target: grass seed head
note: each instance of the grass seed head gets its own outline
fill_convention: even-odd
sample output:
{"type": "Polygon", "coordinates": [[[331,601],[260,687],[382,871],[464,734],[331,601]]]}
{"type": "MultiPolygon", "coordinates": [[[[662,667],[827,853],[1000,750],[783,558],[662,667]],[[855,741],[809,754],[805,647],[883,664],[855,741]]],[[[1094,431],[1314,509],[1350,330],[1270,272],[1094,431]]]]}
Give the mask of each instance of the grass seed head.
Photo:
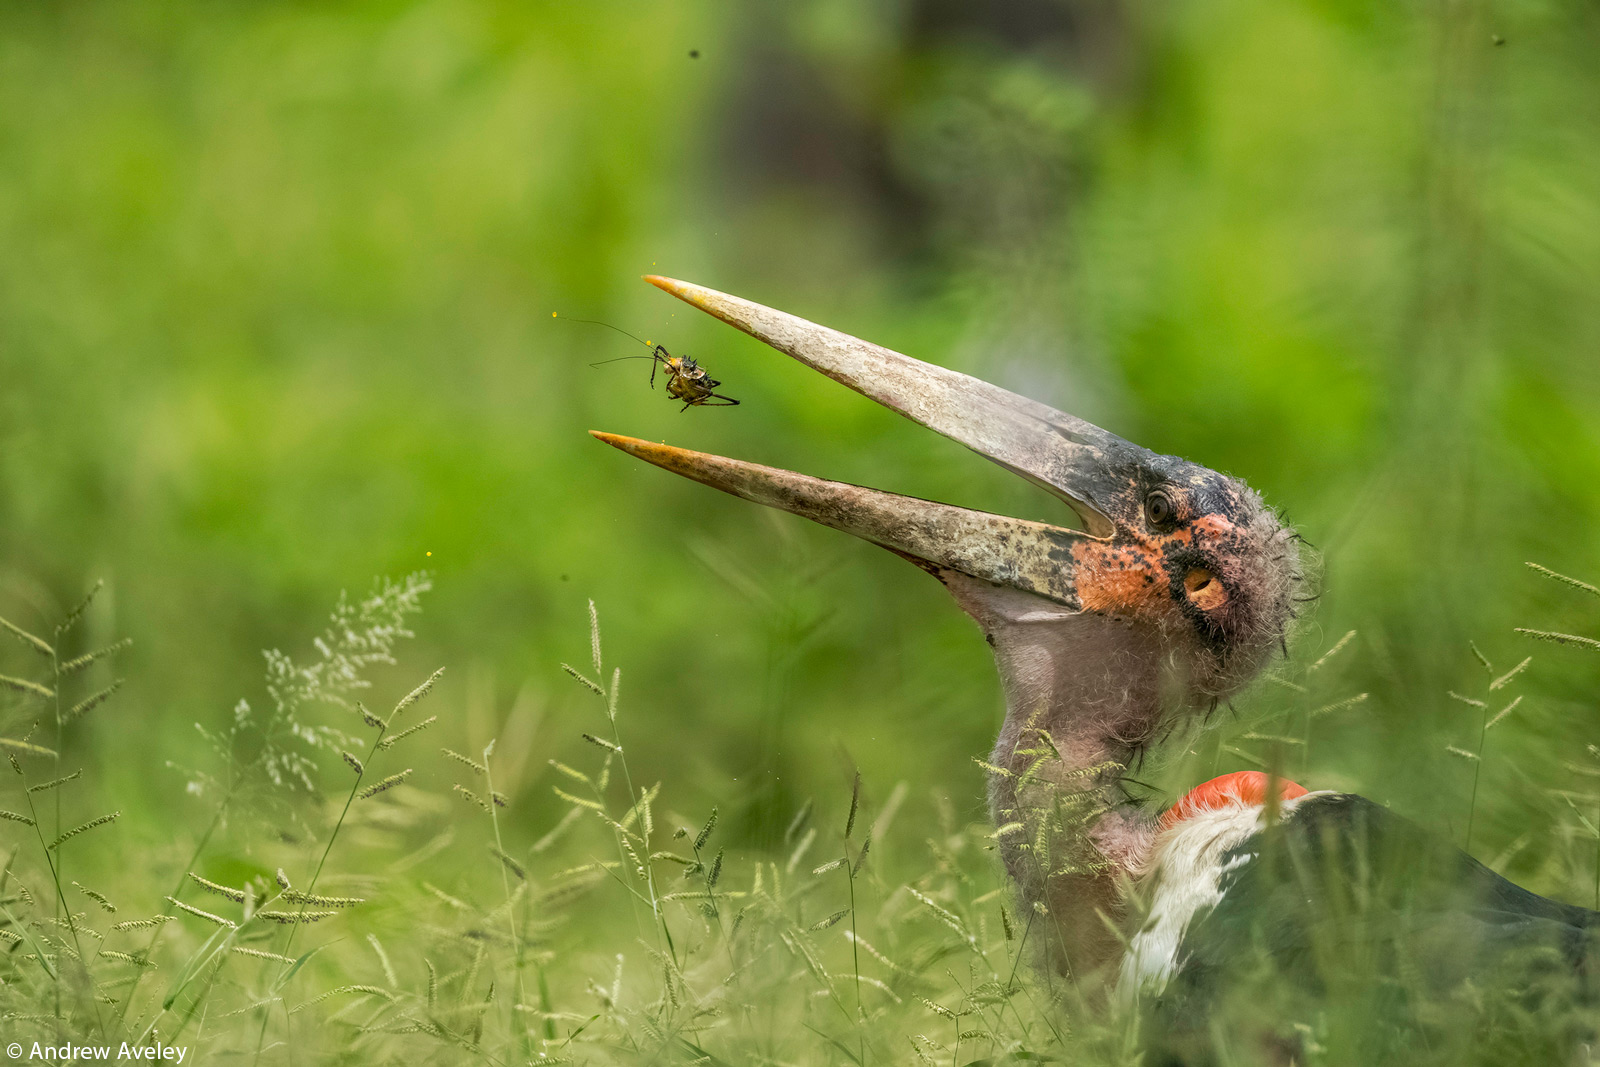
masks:
{"type": "Polygon", "coordinates": [[[437,721],[437,716],[430,717],[396,734],[386,737],[377,744],[378,751],[385,751],[407,737],[432,725],[437,721]]]}
{"type": "Polygon", "coordinates": [[[29,793],[40,792],[59,787],[80,777],[83,773],[81,769],[73,773],[42,784],[27,787],[29,793]]]}
{"type": "Polygon", "coordinates": [[[582,733],[581,736],[584,740],[598,747],[614,753],[621,754],[623,750],[620,746],[610,741],[588,733],[582,733]]]}
{"type": "Polygon", "coordinates": [[[405,781],[413,772],[413,768],[408,768],[403,771],[388,776],[376,783],[360,791],[357,795],[357,799],[369,799],[405,781]]]}
{"type": "Polygon", "coordinates": [[[237,945],[232,947],[231,951],[236,954],[287,964],[292,964],[296,962],[293,958],[273,952],[237,945]]]}
{"type": "Polygon", "coordinates": [[[57,758],[58,754],[55,750],[24,740],[0,737],[0,746],[5,748],[13,754],[12,765],[20,775],[22,771],[14,756],[16,754],[47,758],[57,758]]]}
{"type": "Polygon", "coordinates": [[[79,702],[63,715],[63,722],[73,722],[108,699],[117,692],[124,683],[124,679],[117,679],[105,688],[79,702]]]}
{"type": "Polygon", "coordinates": [[[480,797],[476,793],[462,785],[457,784],[452,787],[454,791],[460,793],[464,799],[475,804],[487,812],[491,810],[488,804],[480,797]]]}
{"type": "Polygon", "coordinates": [[[54,649],[50,644],[4,619],[0,617],[0,628],[41,655],[47,658],[54,658],[54,649]]]}
{"type": "Polygon", "coordinates": [[[695,839],[693,847],[696,852],[703,848],[713,832],[716,826],[718,818],[718,809],[714,806],[708,819],[695,839]]]}
{"type": "Polygon", "coordinates": [[[156,965],[145,957],[119,951],[101,949],[98,954],[99,956],[144,968],[154,969],[156,965]]]}
{"type": "Polygon", "coordinates": [[[569,664],[561,663],[562,670],[597,695],[604,698],[607,694],[600,685],[569,664]]]}
{"type": "Polygon", "coordinates": [[[1552,570],[1532,562],[1527,562],[1526,566],[1547,577],[1600,598],[1600,587],[1587,583],[1552,570]]]}
{"type": "Polygon", "coordinates": [[[77,657],[60,665],[57,672],[60,677],[76,673],[85,669],[101,659],[113,656],[131,646],[132,638],[125,638],[109,646],[77,657]]]}
{"type": "Polygon", "coordinates": [[[327,896],[314,894],[293,890],[285,890],[282,895],[283,899],[291,903],[304,904],[322,908],[344,909],[365,903],[365,898],[327,896]]]}
{"type": "Polygon", "coordinates": [[[859,874],[863,868],[868,858],[872,843],[872,836],[870,827],[858,854],[854,865],[852,869],[852,875],[859,874]]]}
{"type": "Polygon", "coordinates": [[[238,889],[217,883],[191,872],[187,875],[196,885],[210,893],[222,896],[236,903],[243,903],[245,899],[245,893],[243,889],[238,889]]]}
{"type": "Polygon", "coordinates": [[[1600,640],[1578,635],[1518,627],[1515,632],[1534,639],[1560,644],[1583,648],[1593,651],[1600,651],[1600,640]]]}
{"type": "Polygon", "coordinates": [[[105,584],[103,579],[97,581],[83,598],[64,618],[57,626],[56,632],[59,636],[69,631],[79,620],[92,603],[105,584]]]}
{"type": "Polygon", "coordinates": [[[708,888],[714,888],[719,881],[723,865],[724,851],[720,849],[712,864],[707,876],[707,882],[708,888]]]}
{"type": "Polygon", "coordinates": [[[391,721],[400,713],[420,700],[427,695],[444,672],[445,668],[440,667],[427,679],[399,701],[390,716],[391,721]]]}
{"type": "Polygon", "coordinates": [[[109,814],[87,822],[62,834],[48,846],[52,851],[68,840],[98,827],[109,824],[120,817],[120,811],[115,811],[109,814]]]}
{"type": "Polygon", "coordinates": [[[852,793],[845,833],[847,839],[852,835],[858,812],[859,806],[861,783],[861,776],[858,770],[853,779],[852,793]]]}
{"type": "Polygon", "coordinates": [[[237,924],[226,918],[187,904],[172,897],[167,896],[168,902],[188,914],[227,929],[237,929],[237,924]]]}
{"type": "Polygon", "coordinates": [[[590,624],[591,652],[591,661],[595,672],[598,676],[603,673],[602,666],[602,652],[600,630],[597,608],[594,602],[591,598],[588,605],[590,624]]]}
{"type": "Polygon", "coordinates": [[[26,679],[5,675],[0,675],[0,687],[8,688],[28,696],[41,699],[52,699],[55,695],[55,691],[47,686],[26,679]]]}
{"type": "Polygon", "coordinates": [[[447,757],[463,764],[471,769],[480,776],[484,776],[488,773],[485,766],[467,756],[449,748],[442,748],[440,752],[447,757]]]}
{"type": "Polygon", "coordinates": [[[357,994],[382,997],[387,1000],[393,1000],[393,994],[379,987],[367,985],[348,985],[329,990],[288,1010],[291,1015],[335,996],[351,994],[357,994]]]}
{"type": "Polygon", "coordinates": [[[81,884],[74,880],[71,884],[81,892],[98,903],[107,913],[115,913],[117,909],[113,903],[104,895],[81,884]]]}
{"type": "Polygon", "coordinates": [[[255,915],[265,920],[285,925],[306,924],[318,922],[325,918],[338,914],[337,910],[304,910],[296,912],[289,912],[277,910],[260,910],[255,915]]]}

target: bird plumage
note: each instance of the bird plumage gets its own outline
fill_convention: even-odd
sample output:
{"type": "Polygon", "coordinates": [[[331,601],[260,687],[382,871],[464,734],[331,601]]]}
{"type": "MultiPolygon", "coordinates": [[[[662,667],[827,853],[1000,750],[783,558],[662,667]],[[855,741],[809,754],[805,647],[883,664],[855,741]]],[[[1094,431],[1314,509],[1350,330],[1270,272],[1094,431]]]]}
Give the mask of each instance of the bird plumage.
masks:
{"type": "Polygon", "coordinates": [[[888,548],[939,579],[993,647],[1007,711],[988,765],[990,803],[1002,858],[1030,915],[1044,916],[1043,965],[1070,976],[1090,1002],[1139,1013],[1153,1064],[1307,1063],[1342,1012],[1355,1012],[1359,1064],[1480,1061],[1517,1041],[1547,1058],[1517,1062],[1562,1062],[1591,1033],[1582,1016],[1592,1002],[1595,913],[1530,894],[1400,817],[1355,796],[1277,791],[1267,776],[1238,776],[1164,818],[1123,788],[1123,774],[1150,746],[1184,723],[1205,727],[1215,707],[1249,682],[1286,640],[1303,576],[1299,536],[1244,482],[1177,457],[1160,455],[1036,401],[749,301],[668,278],[649,281],[1045,489],[1078,513],[1082,529],[1009,518],[610,434],[595,436],[630,454],[733,495],[802,516],[888,548]]]}
{"type": "Polygon", "coordinates": [[[1191,925],[1205,918],[1220,901],[1238,869],[1249,861],[1248,843],[1274,820],[1289,817],[1308,794],[1302,786],[1258,772],[1240,772],[1216,778],[1190,791],[1162,815],[1148,861],[1131,888],[1143,898],[1119,967],[1116,990],[1118,1003],[1125,1010],[1135,1008],[1142,998],[1161,996],[1174,977],[1189,961],[1187,940],[1191,925]],[[1276,794],[1277,802],[1269,811],[1268,794],[1276,794]]]}
{"type": "Polygon", "coordinates": [[[1171,979],[1142,996],[1153,1063],[1193,1066],[1224,1062],[1226,1051],[1277,1043],[1303,1056],[1304,1039],[1285,1023],[1311,1022],[1330,1001],[1370,1004],[1358,1033],[1366,1063],[1541,1062],[1523,1056],[1543,1046],[1556,1064],[1592,1034],[1600,913],[1545,898],[1519,887],[1424,828],[1360,796],[1320,792],[1286,803],[1281,821],[1260,827],[1219,854],[1216,898],[1191,918],[1171,979]],[[1521,1049],[1514,1060],[1483,1059],[1487,1051],[1509,1043],[1521,1049]],[[1217,1020],[1234,1021],[1219,1041],[1217,1020]]]}

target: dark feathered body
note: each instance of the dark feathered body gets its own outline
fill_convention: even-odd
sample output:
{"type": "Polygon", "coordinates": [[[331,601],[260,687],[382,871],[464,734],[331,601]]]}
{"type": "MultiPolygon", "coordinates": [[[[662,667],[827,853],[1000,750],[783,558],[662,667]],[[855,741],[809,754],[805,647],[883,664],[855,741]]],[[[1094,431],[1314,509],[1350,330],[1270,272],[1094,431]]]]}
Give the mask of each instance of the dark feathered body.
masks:
{"type": "Polygon", "coordinates": [[[1520,888],[1430,832],[1361,797],[1326,793],[1307,797],[1279,824],[1260,831],[1222,855],[1221,900],[1194,917],[1182,942],[1178,971],[1159,994],[1145,998],[1153,1064],[1206,1065],[1265,1058],[1266,1062],[1392,1064],[1569,1064],[1593,1038],[1600,913],[1547,899],[1520,888]]]}

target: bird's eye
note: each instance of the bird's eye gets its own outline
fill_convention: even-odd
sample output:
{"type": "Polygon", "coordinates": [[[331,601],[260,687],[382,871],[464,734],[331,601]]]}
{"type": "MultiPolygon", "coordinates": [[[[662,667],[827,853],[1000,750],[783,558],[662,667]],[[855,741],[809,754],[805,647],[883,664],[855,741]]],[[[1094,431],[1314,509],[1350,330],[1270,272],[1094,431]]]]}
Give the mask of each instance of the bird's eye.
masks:
{"type": "Polygon", "coordinates": [[[1169,526],[1174,520],[1176,513],[1176,509],[1171,499],[1165,492],[1158,490],[1148,494],[1145,503],[1145,516],[1150,526],[1160,529],[1169,526]]]}

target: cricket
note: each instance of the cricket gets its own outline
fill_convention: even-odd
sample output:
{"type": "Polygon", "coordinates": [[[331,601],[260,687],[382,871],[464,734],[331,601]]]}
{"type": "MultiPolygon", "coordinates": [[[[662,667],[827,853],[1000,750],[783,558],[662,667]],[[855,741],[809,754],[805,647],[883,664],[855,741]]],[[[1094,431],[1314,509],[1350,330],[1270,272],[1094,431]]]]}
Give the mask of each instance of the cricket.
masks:
{"type": "Polygon", "coordinates": [[[712,378],[698,362],[689,356],[673,356],[664,345],[653,344],[613,325],[597,320],[571,319],[567,321],[580,322],[606,327],[652,349],[651,356],[627,356],[590,363],[591,368],[627,359],[649,359],[653,362],[649,384],[653,390],[658,371],[665,367],[667,396],[683,402],[680,413],[692,407],[705,406],[738,406],[741,401],[714,391],[722,384],[719,380],[712,378]]]}

